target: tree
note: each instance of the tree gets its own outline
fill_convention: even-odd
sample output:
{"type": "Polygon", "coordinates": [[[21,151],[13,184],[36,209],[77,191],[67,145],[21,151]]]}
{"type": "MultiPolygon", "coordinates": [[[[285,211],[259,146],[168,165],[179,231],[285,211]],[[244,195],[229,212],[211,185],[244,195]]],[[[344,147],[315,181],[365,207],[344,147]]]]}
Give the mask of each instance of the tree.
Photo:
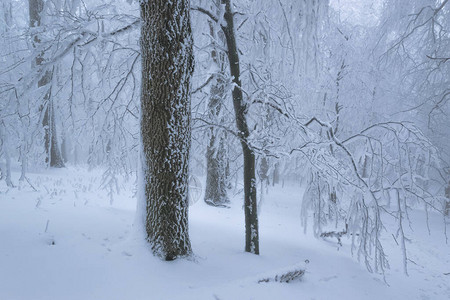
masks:
{"type": "MultiPolygon", "coordinates": [[[[10,151],[8,148],[10,144],[8,137],[7,126],[7,122],[5,122],[5,118],[2,113],[0,116],[0,158],[4,157],[5,163],[4,167],[0,163],[0,180],[5,179],[7,186],[12,187],[14,186],[11,179],[11,158],[9,153],[10,151]]],[[[12,24],[12,3],[7,4],[3,2],[1,6],[4,14],[0,18],[0,22],[5,26],[0,26],[0,34],[4,33],[8,33],[9,29],[12,24]]],[[[0,105],[0,111],[4,112],[8,111],[8,107],[11,101],[5,100],[3,105],[0,105]]],[[[5,47],[6,45],[0,44],[0,47],[5,47]]]]}
{"type": "MultiPolygon", "coordinates": [[[[64,163],[60,152],[56,128],[54,103],[52,95],[52,90],[51,83],[53,76],[53,69],[50,70],[44,67],[42,71],[43,74],[38,81],[38,88],[42,87],[46,89],[41,107],[41,111],[43,112],[42,123],[44,130],[44,134],[45,150],[47,155],[46,160],[50,167],[64,167],[64,163]]],[[[42,14],[44,10],[45,3],[44,0],[29,0],[29,5],[30,27],[40,27],[42,24],[42,14]]],[[[39,49],[40,39],[38,34],[35,34],[33,38],[33,43],[36,48],[38,48],[38,54],[35,59],[35,68],[42,68],[42,66],[45,62],[44,55],[44,50],[39,49]]]]}
{"type": "Polygon", "coordinates": [[[447,198],[445,204],[444,213],[447,217],[448,216],[450,215],[450,181],[449,181],[445,189],[445,197],[447,198]]]}
{"type": "MultiPolygon", "coordinates": [[[[219,131],[215,128],[211,127],[209,141],[207,145],[206,157],[207,165],[207,173],[205,193],[205,202],[210,205],[222,207],[226,206],[229,201],[227,195],[227,176],[226,172],[227,156],[225,141],[225,133],[219,131]]],[[[213,122],[223,123],[222,111],[226,94],[226,73],[225,54],[220,50],[225,44],[223,32],[220,29],[217,31],[218,24],[208,20],[211,38],[213,39],[211,55],[214,65],[218,72],[213,75],[208,104],[208,119],[213,122]]],[[[219,10],[220,4],[218,0],[212,2],[211,7],[217,11],[219,10]]]]}
{"type": "MultiPolygon", "coordinates": [[[[424,57],[416,54],[424,48],[416,41],[409,45],[398,41],[413,37],[409,25],[407,33],[397,38],[403,30],[390,24],[388,32],[382,27],[388,22],[380,22],[380,36],[374,35],[375,28],[357,28],[353,25],[330,19],[324,53],[330,56],[324,60],[326,69],[337,75],[334,88],[324,82],[324,101],[328,102],[328,114],[318,115],[305,124],[309,131],[315,127],[316,135],[312,152],[305,151],[309,142],[298,148],[298,152],[307,154],[308,162],[315,174],[311,173],[311,179],[303,200],[303,217],[306,225],[308,208],[314,211],[314,233],[321,237],[337,236],[339,244],[341,235],[351,236],[352,248],[357,257],[363,259],[369,271],[384,273],[389,266],[381,238],[387,218],[392,218],[398,225],[393,235],[401,248],[405,272],[407,272],[407,236],[406,227],[409,209],[420,204],[440,212],[442,200],[442,181],[437,174],[441,164],[439,150],[408,111],[406,114],[402,105],[410,106],[414,97],[423,98],[423,94],[416,92],[419,85],[431,86],[433,82],[439,89],[446,88],[445,84],[435,82],[435,78],[419,71],[425,64],[413,62],[415,58],[424,57]],[[380,60],[376,49],[383,47],[382,40],[390,50],[381,56],[384,60],[380,60]],[[411,62],[414,67],[403,73],[400,58],[407,63],[411,62]],[[336,101],[329,101],[326,96],[336,94],[336,101]],[[403,95],[399,94],[403,87],[408,87],[403,95]],[[410,47],[411,51],[406,56],[404,52],[410,47]],[[389,64],[382,63],[389,58],[389,64]],[[326,136],[321,135],[325,129],[326,136]],[[334,230],[326,232],[333,226],[334,230]]],[[[399,17],[398,12],[409,14],[403,10],[411,7],[411,0],[399,6],[397,15],[388,17],[392,23],[407,18],[399,17]]],[[[387,6],[386,14],[393,12],[393,7],[387,6]]],[[[422,20],[411,15],[420,25],[422,20]]],[[[401,1],[391,1],[397,5],[401,1]]],[[[447,80],[444,75],[441,79],[447,80]]]]}
{"type": "Polygon", "coordinates": [[[145,226],[148,240],[155,255],[167,260],[173,260],[179,257],[188,255],[192,252],[188,231],[188,166],[191,134],[190,115],[190,80],[193,69],[193,42],[190,23],[190,0],[167,1],[163,0],[146,1],[142,0],[140,4],[142,21],[141,28],[142,79],[141,88],[141,118],[142,160],[146,214],[145,226]]]}
{"type": "Polygon", "coordinates": [[[249,138],[250,132],[248,127],[247,118],[248,106],[244,101],[240,76],[240,69],[239,56],[235,33],[234,22],[234,16],[231,8],[231,4],[230,0],[221,0],[225,7],[224,19],[227,25],[223,28],[225,35],[227,44],[230,73],[233,78],[234,87],[232,91],[233,103],[235,114],[236,124],[241,142],[244,164],[244,204],[246,240],[245,245],[245,251],[250,253],[259,254],[259,239],[258,226],[257,203],[256,198],[257,194],[256,185],[255,160],[255,152],[249,144],[249,138]]]}
{"type": "Polygon", "coordinates": [[[401,109],[404,115],[413,121],[430,139],[439,150],[442,164],[441,171],[444,182],[450,180],[450,138],[448,128],[448,120],[450,112],[450,91],[448,87],[450,83],[450,55],[448,49],[450,49],[450,1],[400,0],[398,1],[386,1],[384,10],[379,30],[376,50],[381,51],[381,67],[384,72],[395,72],[399,77],[388,79],[397,92],[398,97],[408,101],[401,101],[401,109]]]}
{"type": "Polygon", "coordinates": [[[239,51],[237,44],[234,21],[234,13],[232,9],[230,0],[221,0],[221,4],[224,9],[220,10],[219,16],[206,9],[199,7],[193,7],[193,9],[203,13],[220,26],[225,37],[229,69],[232,80],[232,94],[235,122],[236,122],[237,132],[230,131],[239,138],[241,144],[243,157],[244,183],[244,204],[245,226],[245,251],[250,253],[259,254],[259,239],[257,207],[256,173],[255,168],[256,162],[254,149],[250,144],[250,131],[248,121],[249,103],[244,99],[241,78],[239,51]],[[222,17],[222,13],[224,22],[221,23],[222,17]]]}

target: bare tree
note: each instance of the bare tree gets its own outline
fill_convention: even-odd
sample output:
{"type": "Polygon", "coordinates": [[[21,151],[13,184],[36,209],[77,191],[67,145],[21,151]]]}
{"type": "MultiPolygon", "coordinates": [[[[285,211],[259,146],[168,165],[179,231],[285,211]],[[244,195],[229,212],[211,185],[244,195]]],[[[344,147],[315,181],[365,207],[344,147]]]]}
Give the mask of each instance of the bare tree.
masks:
{"type": "Polygon", "coordinates": [[[196,6],[191,8],[206,15],[213,21],[219,24],[225,36],[226,46],[230,72],[232,79],[233,87],[232,92],[233,104],[237,129],[237,133],[234,133],[239,139],[241,143],[244,163],[243,167],[244,171],[244,204],[245,226],[245,251],[250,253],[259,254],[259,239],[257,207],[256,173],[255,168],[256,162],[254,149],[250,144],[249,138],[250,136],[250,131],[247,120],[249,107],[249,103],[244,100],[242,86],[239,53],[235,31],[234,18],[234,14],[230,0],[221,0],[221,5],[226,9],[222,12],[224,22],[221,24],[222,15],[217,16],[209,10],[196,6]]]}
{"type": "Polygon", "coordinates": [[[240,69],[239,56],[235,33],[234,22],[234,17],[230,0],[221,0],[225,7],[224,21],[226,21],[226,25],[223,29],[226,37],[228,52],[227,51],[230,69],[230,73],[233,79],[234,87],[232,91],[233,100],[233,104],[235,112],[236,124],[242,147],[244,163],[244,203],[246,239],[245,248],[245,252],[250,252],[255,254],[259,254],[259,238],[258,227],[256,178],[255,167],[255,155],[254,151],[250,146],[248,141],[250,133],[247,120],[248,105],[244,102],[241,82],[240,77],[240,69]]]}

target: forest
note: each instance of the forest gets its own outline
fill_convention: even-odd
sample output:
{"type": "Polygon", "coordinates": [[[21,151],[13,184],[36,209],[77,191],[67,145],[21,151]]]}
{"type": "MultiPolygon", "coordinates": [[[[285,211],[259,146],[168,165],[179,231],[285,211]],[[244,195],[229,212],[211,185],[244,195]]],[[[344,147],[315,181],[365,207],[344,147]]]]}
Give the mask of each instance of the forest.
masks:
{"type": "Polygon", "coordinates": [[[450,299],[450,245],[447,231],[450,221],[450,0],[15,0],[0,0],[0,299],[382,299],[450,299]]]}

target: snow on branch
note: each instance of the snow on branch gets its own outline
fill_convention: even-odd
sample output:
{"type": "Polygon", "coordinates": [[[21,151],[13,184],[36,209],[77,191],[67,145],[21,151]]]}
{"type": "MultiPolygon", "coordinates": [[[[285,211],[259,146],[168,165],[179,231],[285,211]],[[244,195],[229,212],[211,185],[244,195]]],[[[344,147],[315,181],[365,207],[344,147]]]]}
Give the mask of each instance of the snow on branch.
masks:
{"type": "Polygon", "coordinates": [[[406,122],[388,122],[373,124],[346,138],[341,141],[336,137],[330,124],[313,117],[302,125],[309,128],[315,123],[326,130],[326,134],[316,134],[312,143],[311,139],[298,148],[300,153],[306,157],[309,182],[307,190],[304,196],[302,219],[306,229],[309,209],[314,211],[314,234],[321,237],[337,237],[339,245],[343,236],[351,236],[351,249],[359,259],[363,259],[369,271],[384,273],[385,268],[389,266],[381,240],[381,234],[384,229],[384,216],[393,218],[397,223],[396,237],[400,239],[400,246],[403,254],[404,270],[407,274],[406,234],[404,230],[405,222],[409,222],[407,213],[415,203],[420,203],[442,213],[443,198],[438,193],[441,183],[429,184],[431,174],[439,168],[439,159],[438,152],[429,140],[413,124],[406,122]],[[332,223],[335,228],[344,227],[342,231],[324,229],[332,223]]]}

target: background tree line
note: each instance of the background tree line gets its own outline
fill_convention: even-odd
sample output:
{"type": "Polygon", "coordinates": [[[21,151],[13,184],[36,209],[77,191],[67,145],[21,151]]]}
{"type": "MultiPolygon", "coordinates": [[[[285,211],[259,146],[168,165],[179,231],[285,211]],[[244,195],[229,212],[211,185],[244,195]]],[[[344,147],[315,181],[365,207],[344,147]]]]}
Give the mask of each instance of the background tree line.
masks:
{"type": "MultiPolygon", "coordinates": [[[[446,208],[445,188],[450,179],[449,92],[449,1],[377,1],[365,6],[368,16],[349,18],[350,8],[323,1],[196,0],[176,2],[191,19],[192,24],[194,69],[190,86],[191,107],[184,117],[192,120],[191,174],[206,176],[205,202],[220,207],[226,206],[233,193],[243,193],[246,222],[246,251],[259,254],[257,207],[263,205],[263,191],[270,185],[288,181],[306,185],[302,216],[306,228],[309,212],[314,211],[313,229],[317,236],[341,233],[356,236],[352,246],[370,270],[381,271],[388,265],[380,240],[385,215],[398,221],[397,235],[404,246],[406,238],[403,233],[409,207],[420,205],[443,212],[446,208]]],[[[31,184],[27,179],[27,170],[45,167],[62,167],[65,163],[106,167],[102,184],[113,194],[121,187],[117,174],[126,174],[132,178],[136,174],[141,138],[140,122],[143,76],[143,39],[139,36],[146,21],[139,11],[148,2],[106,1],[20,0],[1,3],[0,118],[0,143],[1,175],[10,187],[31,184]],[[21,166],[20,181],[11,178],[11,167],[21,166]]],[[[157,13],[169,8],[162,3],[150,12],[157,13]]],[[[182,187],[189,181],[184,171],[182,187]]],[[[150,22],[145,33],[154,30],[150,22]]],[[[150,129],[147,137],[158,134],[150,129]]],[[[407,257],[404,248],[405,272],[407,257]]]]}

